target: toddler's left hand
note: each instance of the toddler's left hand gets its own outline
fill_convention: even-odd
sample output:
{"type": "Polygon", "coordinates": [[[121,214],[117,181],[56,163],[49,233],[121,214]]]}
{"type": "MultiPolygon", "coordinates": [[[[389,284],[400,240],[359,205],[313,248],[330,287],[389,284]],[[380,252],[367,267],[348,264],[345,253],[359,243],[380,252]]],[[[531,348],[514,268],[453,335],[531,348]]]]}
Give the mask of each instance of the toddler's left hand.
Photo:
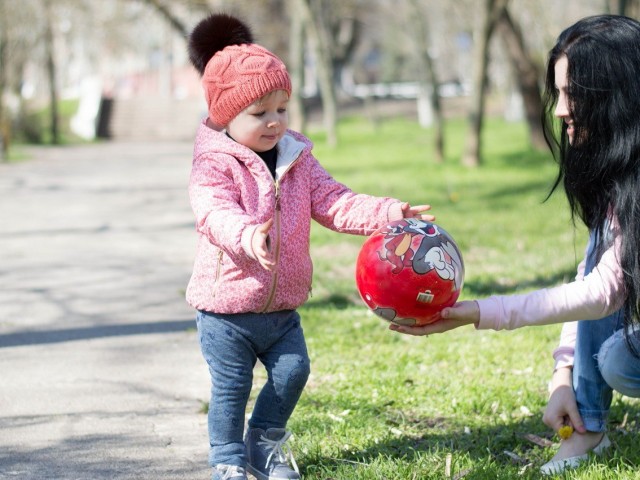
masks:
{"type": "Polygon", "coordinates": [[[252,238],[252,247],[253,253],[257,260],[263,268],[270,271],[274,269],[275,263],[269,245],[269,231],[273,223],[273,219],[270,219],[262,224],[257,226],[252,238]]]}
{"type": "Polygon", "coordinates": [[[428,214],[421,214],[421,212],[427,211],[431,209],[431,205],[425,205],[411,206],[407,201],[401,207],[404,218],[415,218],[426,221],[433,222],[436,217],[432,215],[428,214]]]}

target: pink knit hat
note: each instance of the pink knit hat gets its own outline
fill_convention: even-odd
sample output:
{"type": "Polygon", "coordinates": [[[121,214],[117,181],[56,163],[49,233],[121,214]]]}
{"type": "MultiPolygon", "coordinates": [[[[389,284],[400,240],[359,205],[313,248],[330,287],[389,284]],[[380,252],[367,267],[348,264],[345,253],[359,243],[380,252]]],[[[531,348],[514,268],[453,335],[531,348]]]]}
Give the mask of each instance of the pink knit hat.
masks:
{"type": "Polygon", "coordinates": [[[189,52],[191,60],[202,76],[202,83],[208,107],[209,117],[216,126],[224,127],[245,108],[273,90],[284,90],[291,95],[291,80],[284,64],[278,57],[263,47],[254,43],[250,29],[237,18],[223,14],[213,14],[200,22],[194,29],[189,40],[189,52]]]}

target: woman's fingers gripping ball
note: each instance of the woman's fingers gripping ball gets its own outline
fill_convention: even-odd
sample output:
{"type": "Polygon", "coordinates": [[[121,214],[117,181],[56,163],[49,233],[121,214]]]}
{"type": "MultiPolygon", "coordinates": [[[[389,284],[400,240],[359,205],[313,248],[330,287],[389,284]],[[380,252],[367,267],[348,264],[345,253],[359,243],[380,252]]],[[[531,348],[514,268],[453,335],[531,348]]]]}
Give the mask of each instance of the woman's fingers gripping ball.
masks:
{"type": "Polygon", "coordinates": [[[416,336],[424,336],[436,333],[442,333],[466,325],[477,323],[479,320],[479,309],[476,301],[463,301],[442,310],[439,319],[432,323],[420,326],[411,326],[391,324],[389,328],[394,331],[416,336]]]}

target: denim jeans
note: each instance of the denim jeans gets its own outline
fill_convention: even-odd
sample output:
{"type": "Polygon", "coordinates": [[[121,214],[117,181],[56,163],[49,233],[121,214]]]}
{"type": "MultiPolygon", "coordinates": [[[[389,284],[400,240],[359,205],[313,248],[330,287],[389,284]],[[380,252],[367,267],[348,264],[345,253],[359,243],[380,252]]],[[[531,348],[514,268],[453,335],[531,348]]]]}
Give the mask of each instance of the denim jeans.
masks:
{"type": "MultiPolygon", "coordinates": [[[[619,330],[606,340],[600,349],[598,356],[598,362],[601,373],[605,381],[610,387],[624,395],[635,398],[640,398],[640,358],[632,354],[624,338],[623,331],[619,330]]],[[[637,333],[639,330],[635,329],[631,340],[636,350],[640,353],[640,341],[637,333]]]]}
{"type": "Polygon", "coordinates": [[[249,422],[249,428],[284,428],[300,397],[310,372],[310,364],[299,316],[296,311],[285,311],[261,314],[217,314],[199,311],[196,317],[198,332],[202,353],[208,365],[211,378],[211,395],[208,414],[208,426],[210,447],[209,460],[210,465],[224,464],[245,466],[246,458],[243,438],[245,413],[253,381],[253,369],[258,358],[266,369],[268,377],[257,398],[249,422]]]}
{"type": "MultiPolygon", "coordinates": [[[[616,389],[623,394],[636,397],[640,395],[640,358],[634,356],[626,343],[623,333],[623,309],[599,320],[578,321],[573,372],[573,382],[578,408],[587,430],[595,432],[606,431],[606,423],[612,399],[612,390],[616,389]]],[[[597,263],[594,252],[595,238],[592,236],[585,267],[585,274],[589,273],[597,263]]]]}

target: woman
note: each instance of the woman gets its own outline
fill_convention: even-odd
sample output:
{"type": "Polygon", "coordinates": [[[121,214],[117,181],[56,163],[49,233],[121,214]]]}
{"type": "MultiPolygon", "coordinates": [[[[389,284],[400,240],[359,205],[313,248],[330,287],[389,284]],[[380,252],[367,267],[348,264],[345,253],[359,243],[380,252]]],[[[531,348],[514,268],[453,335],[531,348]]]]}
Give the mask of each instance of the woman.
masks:
{"type": "Polygon", "coordinates": [[[548,144],[559,165],[559,172],[551,193],[563,184],[574,220],[578,217],[590,230],[590,242],[574,282],[521,295],[499,296],[459,303],[442,311],[441,321],[421,327],[391,326],[391,330],[414,335],[438,333],[472,323],[479,329],[512,329],[526,326],[565,322],[559,347],[554,351],[555,367],[551,385],[551,394],[543,421],[556,431],[568,424],[578,433],[562,441],[556,455],[542,467],[542,474],[553,474],[578,465],[592,453],[600,454],[611,445],[605,430],[613,389],[627,396],[640,397],[640,336],[639,332],[640,267],[640,23],[624,16],[601,15],[582,19],[562,32],[550,53],[546,75],[544,127],[548,144]],[[553,127],[559,119],[562,128],[553,127]]]}

